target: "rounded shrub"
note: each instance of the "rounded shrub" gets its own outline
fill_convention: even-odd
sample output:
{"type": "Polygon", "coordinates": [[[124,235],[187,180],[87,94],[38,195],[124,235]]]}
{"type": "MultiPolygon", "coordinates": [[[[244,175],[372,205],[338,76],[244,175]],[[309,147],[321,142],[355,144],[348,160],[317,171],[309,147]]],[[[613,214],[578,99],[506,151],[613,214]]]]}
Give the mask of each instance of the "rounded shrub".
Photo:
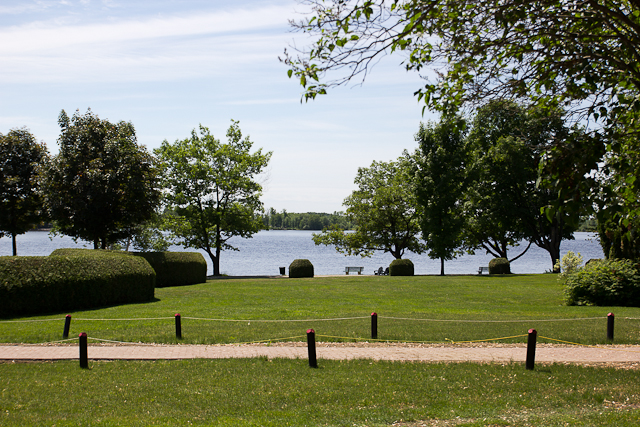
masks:
{"type": "Polygon", "coordinates": [[[505,258],[495,258],[490,261],[488,266],[489,268],[489,274],[511,274],[509,261],[505,258]]]}
{"type": "Polygon", "coordinates": [[[289,269],[289,277],[293,278],[314,277],[314,268],[312,263],[307,259],[296,259],[290,264],[289,269]]]}
{"type": "Polygon", "coordinates": [[[565,287],[564,291],[565,301],[567,305],[629,306],[640,307],[640,276],[637,265],[632,260],[618,259],[606,260],[593,261],[565,277],[565,287]]]}
{"type": "Polygon", "coordinates": [[[412,261],[408,259],[396,259],[392,261],[389,267],[389,276],[414,276],[414,265],[412,261]]]}

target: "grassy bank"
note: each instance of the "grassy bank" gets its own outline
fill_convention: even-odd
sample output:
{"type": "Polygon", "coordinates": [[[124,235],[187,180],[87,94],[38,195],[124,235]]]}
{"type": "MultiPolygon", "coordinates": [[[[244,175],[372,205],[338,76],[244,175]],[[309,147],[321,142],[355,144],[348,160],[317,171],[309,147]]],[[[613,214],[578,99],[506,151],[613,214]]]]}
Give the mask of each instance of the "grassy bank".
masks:
{"type": "MultiPolygon", "coordinates": [[[[156,289],[156,301],[143,304],[133,304],[72,313],[71,338],[84,330],[90,337],[128,342],[191,343],[225,343],[257,341],[290,337],[304,341],[305,330],[313,327],[322,341],[350,341],[370,338],[370,312],[378,312],[378,335],[381,340],[436,342],[486,340],[525,334],[529,328],[537,328],[539,336],[586,344],[606,343],[606,314],[613,311],[616,316],[615,343],[640,343],[640,308],[604,307],[567,307],[562,304],[562,289],[554,275],[514,275],[505,277],[451,276],[383,277],[371,276],[319,277],[311,279],[240,279],[216,280],[203,284],[181,287],[156,289]],[[174,313],[181,313],[183,340],[175,339],[174,313]]],[[[0,341],[34,343],[55,341],[61,338],[65,312],[53,315],[19,319],[0,319],[0,341]]],[[[525,338],[517,337],[500,342],[524,342],[525,338]]]]}
{"type": "Polygon", "coordinates": [[[640,412],[639,371],[552,365],[526,372],[521,364],[497,365],[398,363],[362,361],[322,361],[320,369],[309,369],[305,361],[250,359],[246,360],[201,360],[138,362],[92,362],[90,370],[81,370],[75,361],[33,364],[0,364],[0,424],[4,426],[43,425],[69,426],[73,425],[130,426],[157,425],[271,426],[508,426],[593,426],[598,425],[635,426],[640,412]]]}

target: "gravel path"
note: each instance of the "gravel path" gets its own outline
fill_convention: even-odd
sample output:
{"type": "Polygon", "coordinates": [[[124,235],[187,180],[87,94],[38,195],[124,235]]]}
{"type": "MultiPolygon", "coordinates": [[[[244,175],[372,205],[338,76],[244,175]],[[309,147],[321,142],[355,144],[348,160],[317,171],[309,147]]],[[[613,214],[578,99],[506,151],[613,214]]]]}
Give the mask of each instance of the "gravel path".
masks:
{"type": "MultiPolygon", "coordinates": [[[[497,363],[524,362],[526,358],[526,344],[444,344],[438,345],[374,343],[317,343],[317,360],[341,360],[360,359],[427,362],[460,362],[497,363]]],[[[88,346],[88,360],[154,360],[163,359],[172,360],[197,358],[214,359],[267,357],[272,358],[308,359],[307,343],[294,343],[226,345],[134,345],[92,344],[88,346]]],[[[605,365],[640,369],[640,346],[623,346],[613,345],[594,347],[545,344],[537,344],[535,359],[536,363],[565,363],[600,366],[605,365]]],[[[2,344],[0,348],[0,361],[6,362],[64,360],[79,359],[79,345],[32,345],[2,344]]]]}

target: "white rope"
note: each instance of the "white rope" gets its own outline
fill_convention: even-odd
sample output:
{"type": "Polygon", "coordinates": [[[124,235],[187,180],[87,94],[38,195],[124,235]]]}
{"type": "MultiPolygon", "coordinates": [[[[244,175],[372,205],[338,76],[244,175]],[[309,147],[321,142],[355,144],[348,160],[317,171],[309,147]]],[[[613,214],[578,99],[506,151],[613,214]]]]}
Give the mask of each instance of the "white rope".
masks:
{"type": "Polygon", "coordinates": [[[536,322],[550,322],[569,321],[586,320],[605,319],[606,317],[575,318],[565,319],[545,319],[523,320],[466,320],[444,319],[427,319],[411,318],[389,317],[384,316],[385,319],[402,320],[424,321],[427,322],[447,322],[470,323],[513,323],[536,322]]]}
{"type": "Polygon", "coordinates": [[[41,322],[56,321],[65,320],[65,318],[57,318],[55,319],[45,319],[25,320],[16,320],[4,321],[0,321],[0,323],[24,323],[37,322],[41,322]]]}
{"type": "Polygon", "coordinates": [[[74,321],[139,321],[160,320],[164,320],[175,319],[172,317],[161,317],[159,318],[110,318],[112,319],[104,318],[73,318],[74,321]]]}
{"type": "Polygon", "coordinates": [[[186,317],[182,317],[183,319],[198,320],[210,321],[231,322],[244,322],[251,323],[249,322],[262,323],[271,323],[294,322],[309,322],[330,321],[345,320],[362,319],[366,319],[370,316],[364,316],[362,317],[334,318],[314,319],[300,319],[278,320],[271,320],[249,319],[241,320],[243,319],[226,319],[206,318],[186,317]]]}
{"type": "Polygon", "coordinates": [[[87,337],[87,339],[103,342],[113,343],[117,344],[136,345],[138,345],[157,346],[159,344],[155,343],[129,342],[118,341],[103,339],[95,338],[91,337],[87,337]]]}

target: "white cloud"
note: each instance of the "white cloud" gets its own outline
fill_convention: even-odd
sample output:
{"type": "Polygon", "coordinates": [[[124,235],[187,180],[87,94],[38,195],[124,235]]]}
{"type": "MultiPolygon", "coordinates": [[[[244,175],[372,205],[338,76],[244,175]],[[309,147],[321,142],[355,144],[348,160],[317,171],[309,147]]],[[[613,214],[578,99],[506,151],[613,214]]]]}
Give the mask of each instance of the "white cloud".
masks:
{"type": "Polygon", "coordinates": [[[228,73],[229,69],[240,68],[266,60],[278,63],[276,58],[286,41],[286,17],[292,12],[290,7],[270,6],[251,10],[242,9],[162,17],[147,17],[141,20],[116,21],[79,25],[64,25],[53,21],[32,23],[0,29],[0,60],[3,64],[0,74],[0,79],[5,82],[20,83],[75,81],[159,81],[228,73]],[[272,29],[283,29],[274,33],[272,29]]]}
{"type": "Polygon", "coordinates": [[[61,25],[54,22],[37,22],[6,28],[0,31],[0,54],[22,54],[30,52],[45,52],[85,45],[93,45],[107,43],[127,43],[141,40],[199,36],[252,31],[281,26],[286,26],[286,17],[290,12],[290,8],[272,6],[254,10],[241,9],[228,11],[201,13],[183,16],[155,17],[139,20],[121,21],[116,19],[106,23],[96,23],[84,25],[61,25]]]}

